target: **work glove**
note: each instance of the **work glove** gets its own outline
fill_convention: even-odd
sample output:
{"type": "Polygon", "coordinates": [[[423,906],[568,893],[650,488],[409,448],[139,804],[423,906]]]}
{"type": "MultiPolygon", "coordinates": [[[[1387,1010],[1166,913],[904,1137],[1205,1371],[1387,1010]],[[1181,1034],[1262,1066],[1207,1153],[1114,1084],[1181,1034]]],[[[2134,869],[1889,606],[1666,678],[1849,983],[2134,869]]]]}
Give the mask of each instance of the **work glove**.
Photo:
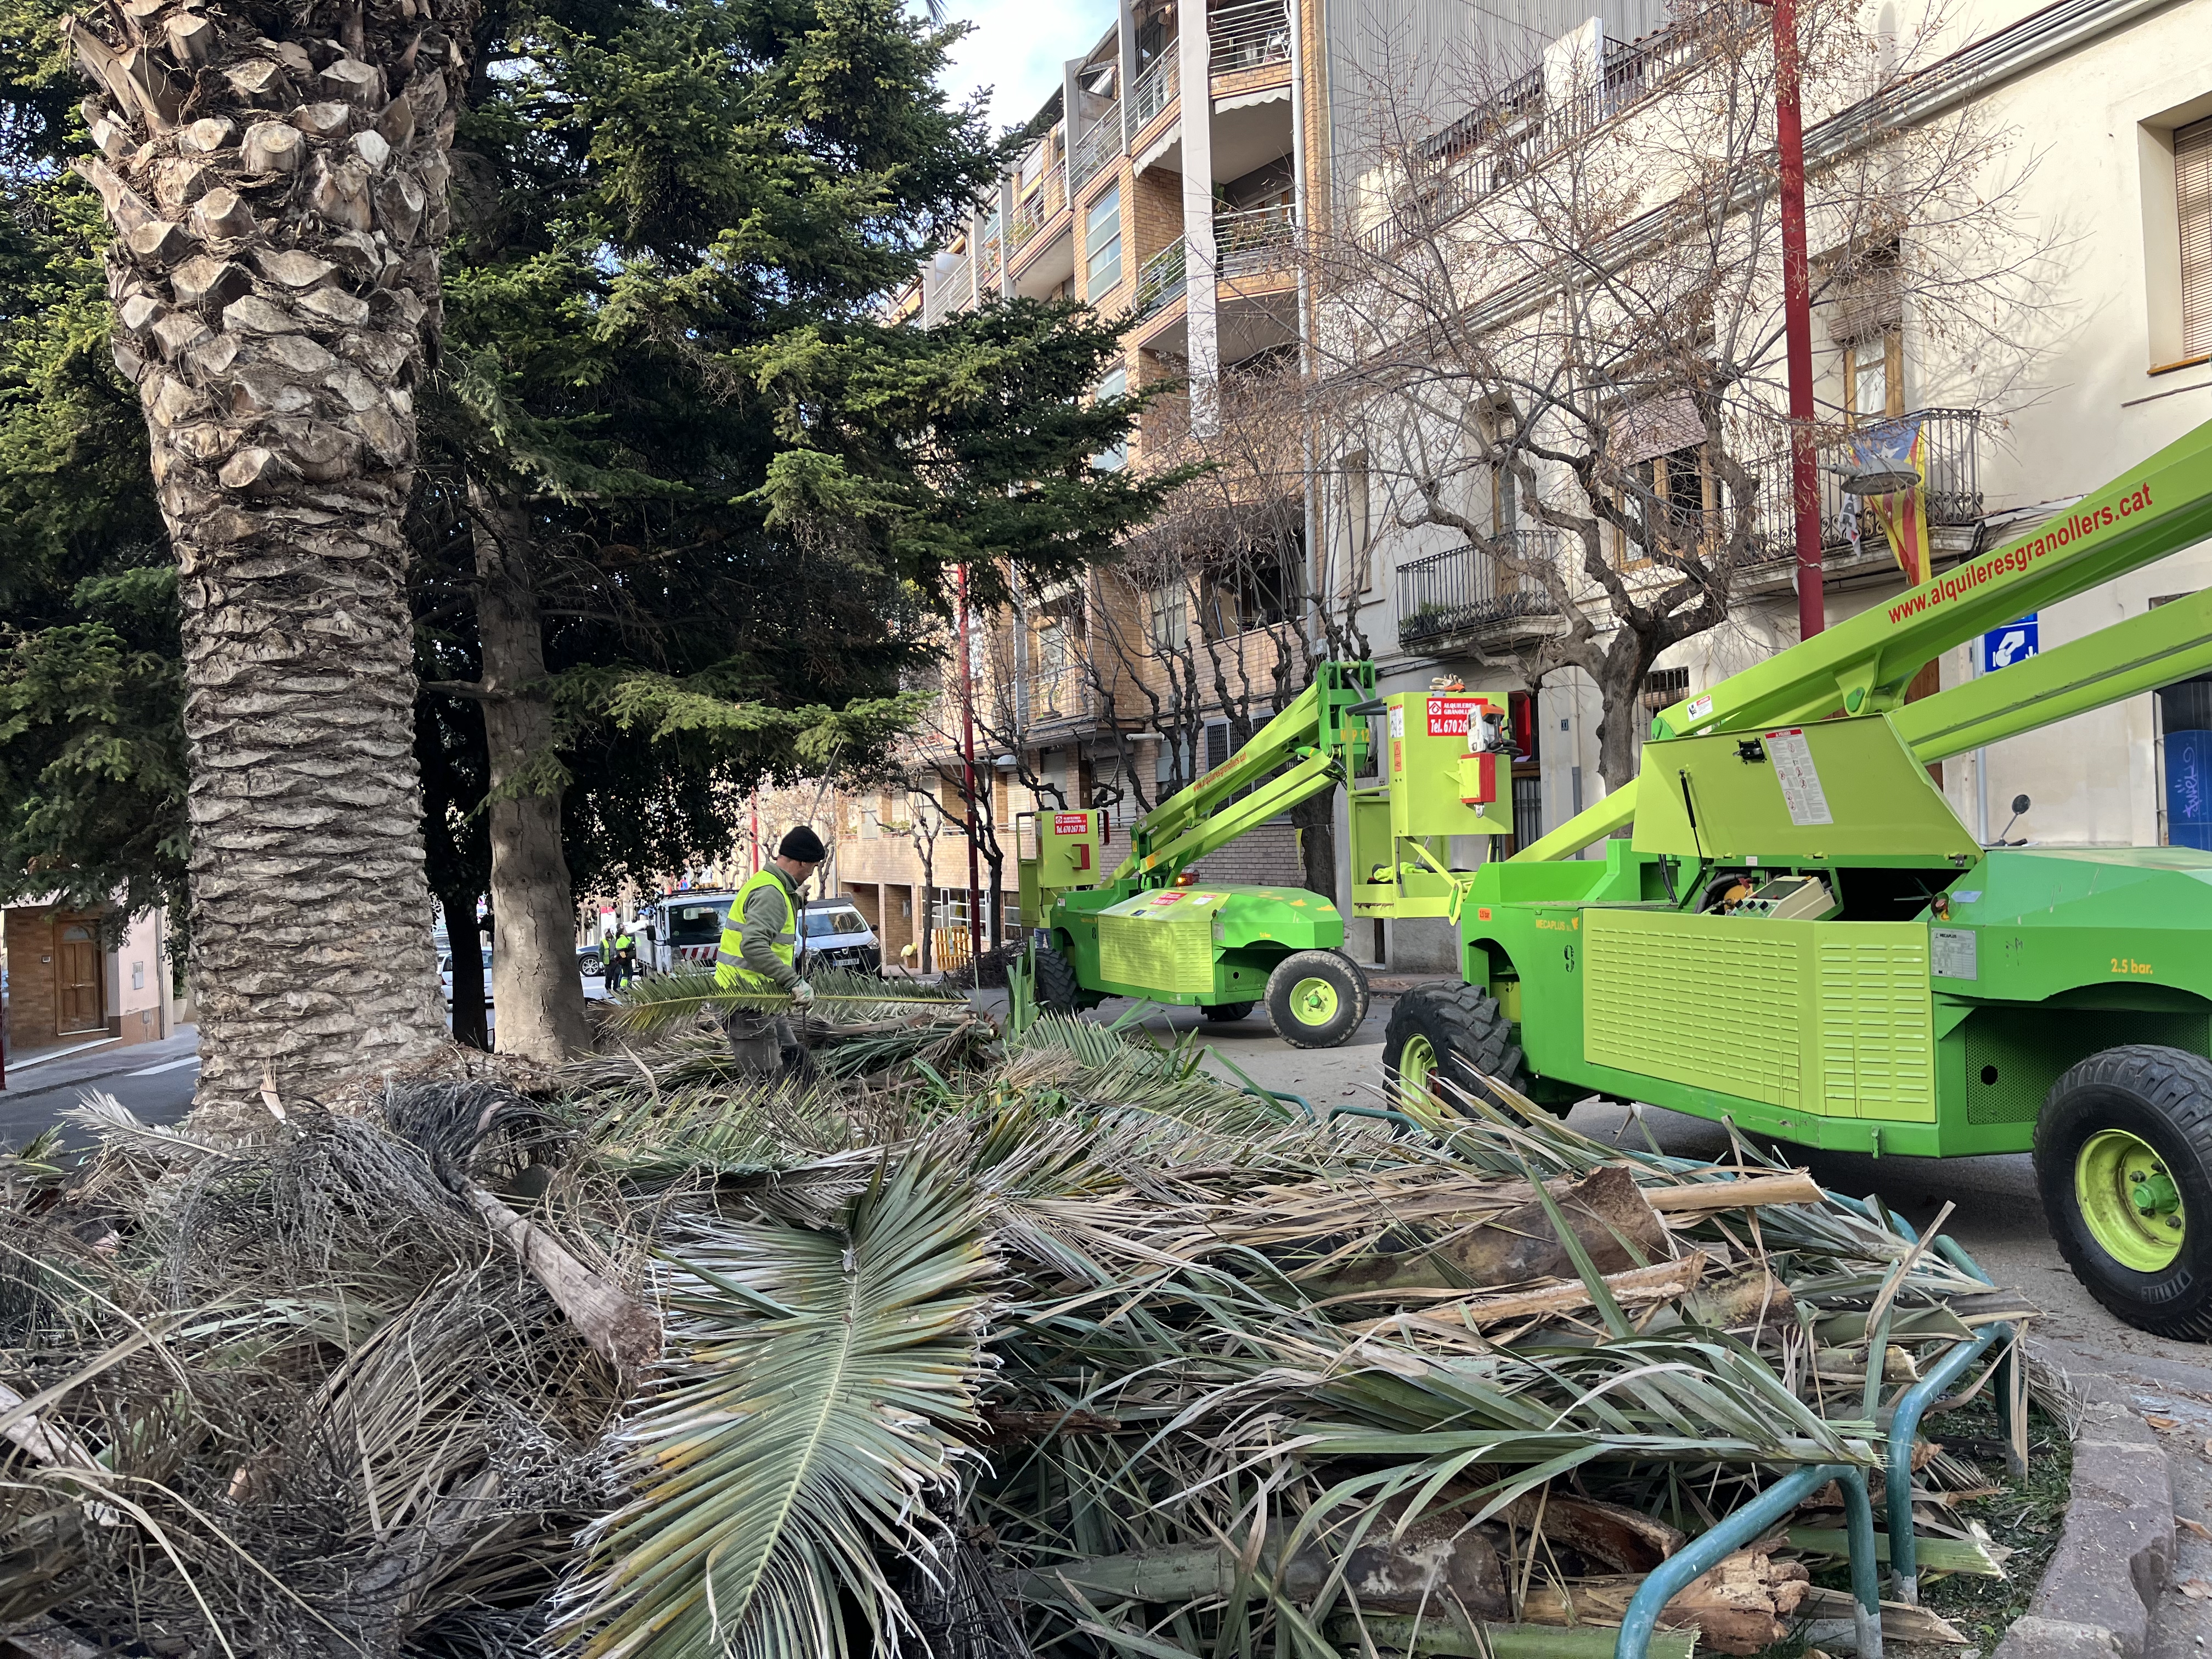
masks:
{"type": "Polygon", "coordinates": [[[794,981],[789,990],[793,1007],[804,1010],[811,1006],[816,1000],[816,994],[809,982],[803,979],[794,981]]]}

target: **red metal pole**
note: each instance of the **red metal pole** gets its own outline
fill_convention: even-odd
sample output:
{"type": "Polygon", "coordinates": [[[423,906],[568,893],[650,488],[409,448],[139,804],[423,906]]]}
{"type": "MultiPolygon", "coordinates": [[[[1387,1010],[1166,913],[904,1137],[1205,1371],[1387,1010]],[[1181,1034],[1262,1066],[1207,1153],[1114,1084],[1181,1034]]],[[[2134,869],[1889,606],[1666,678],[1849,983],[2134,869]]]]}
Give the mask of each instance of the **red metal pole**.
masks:
{"type": "Polygon", "coordinates": [[[1809,308],[1809,267],[1805,202],[1805,173],[1800,94],[1800,58],[1794,0],[1771,0],[1777,77],[1776,100],[1783,251],[1785,337],[1790,428],[1791,478],[1801,639],[1809,639],[1825,629],[1825,612],[1820,511],[1813,424],[1814,416],[1809,308]]]}
{"type": "Polygon", "coordinates": [[[982,930],[978,856],[979,840],[969,610],[966,566],[957,567],[956,580],[957,617],[958,662],[963,720],[963,794],[968,808],[967,824],[970,960],[976,986],[980,986],[982,930]]]}
{"type": "Polygon", "coordinates": [[[758,790],[757,787],[750,794],[750,852],[751,873],[757,874],[762,867],[762,861],[759,836],[758,804],[758,790]]]}

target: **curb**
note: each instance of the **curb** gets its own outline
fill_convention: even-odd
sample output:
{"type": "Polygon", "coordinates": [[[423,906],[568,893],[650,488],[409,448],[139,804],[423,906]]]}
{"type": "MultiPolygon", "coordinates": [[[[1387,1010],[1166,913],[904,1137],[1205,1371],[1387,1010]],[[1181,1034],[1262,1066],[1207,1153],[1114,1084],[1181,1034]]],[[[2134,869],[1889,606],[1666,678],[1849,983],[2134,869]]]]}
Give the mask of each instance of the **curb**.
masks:
{"type": "Polygon", "coordinates": [[[2174,1550],[2174,1496],[2166,1454],[2154,1432],[2101,1376],[2076,1376],[2088,1400],[2074,1443],[2071,1487],[2061,1538],[2026,1615],[2014,1622],[1995,1650],[1992,1659],[2139,1659],[2144,1651],[2151,1612],[2160,1594],[2174,1550]]]}

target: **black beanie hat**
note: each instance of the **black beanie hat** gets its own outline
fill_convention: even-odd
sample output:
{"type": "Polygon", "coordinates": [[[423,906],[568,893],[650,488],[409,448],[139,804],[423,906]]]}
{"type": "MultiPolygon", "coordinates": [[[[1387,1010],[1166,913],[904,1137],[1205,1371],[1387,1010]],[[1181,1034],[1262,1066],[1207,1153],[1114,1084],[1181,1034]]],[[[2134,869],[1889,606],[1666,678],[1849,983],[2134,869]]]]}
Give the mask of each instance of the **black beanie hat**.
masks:
{"type": "Polygon", "coordinates": [[[821,840],[811,827],[801,825],[789,830],[778,847],[778,856],[804,862],[819,864],[826,859],[827,852],[821,840]]]}

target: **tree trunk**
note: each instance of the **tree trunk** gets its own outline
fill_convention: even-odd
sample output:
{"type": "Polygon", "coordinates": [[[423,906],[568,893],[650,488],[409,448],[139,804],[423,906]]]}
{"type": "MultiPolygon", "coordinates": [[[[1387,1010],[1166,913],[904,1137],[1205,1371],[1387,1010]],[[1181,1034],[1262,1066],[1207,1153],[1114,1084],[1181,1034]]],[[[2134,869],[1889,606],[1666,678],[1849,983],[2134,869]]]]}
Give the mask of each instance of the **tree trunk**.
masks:
{"type": "Polygon", "coordinates": [[[542,690],[546,677],[542,630],[530,563],[526,515],[519,504],[471,480],[470,489],[478,586],[477,612],[491,786],[486,809],[491,848],[490,903],[495,921],[493,980],[497,1051],[554,1064],[591,1046],[574,947],[574,899],[562,838],[560,787],[550,775],[556,742],[552,709],[542,690]]]}
{"type": "Polygon", "coordinates": [[[483,975],[480,965],[465,972],[472,962],[481,963],[481,940],[474,898],[447,895],[441,901],[449,944],[454,963],[453,992],[450,1012],[452,1033],[456,1042],[481,1050],[490,1049],[483,975]]]}
{"type": "Polygon", "coordinates": [[[1288,816],[1298,836],[1304,887],[1334,902],[1337,898],[1334,821],[1337,791],[1333,788],[1291,809],[1288,816]]]}
{"type": "Polygon", "coordinates": [[[150,435],[152,474],[179,563],[191,778],[192,977],[201,994],[199,1115],[241,1126],[267,1121],[258,1097],[266,1067],[283,1097],[330,1097],[343,1084],[432,1053],[446,1036],[435,985],[411,732],[414,681],[400,521],[411,489],[416,424],[410,389],[436,351],[447,161],[474,12],[465,0],[412,7],[246,9],[234,0],[174,0],[64,21],[64,31],[96,93],[84,106],[101,159],[80,161],[117,234],[106,250],[117,365],[138,388],[150,435]]]}

